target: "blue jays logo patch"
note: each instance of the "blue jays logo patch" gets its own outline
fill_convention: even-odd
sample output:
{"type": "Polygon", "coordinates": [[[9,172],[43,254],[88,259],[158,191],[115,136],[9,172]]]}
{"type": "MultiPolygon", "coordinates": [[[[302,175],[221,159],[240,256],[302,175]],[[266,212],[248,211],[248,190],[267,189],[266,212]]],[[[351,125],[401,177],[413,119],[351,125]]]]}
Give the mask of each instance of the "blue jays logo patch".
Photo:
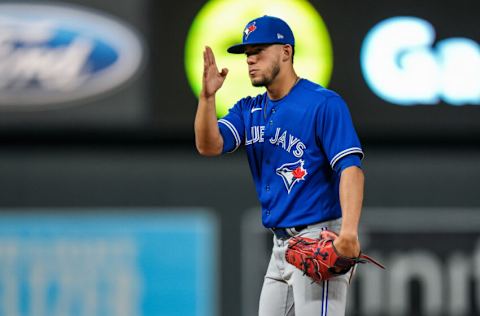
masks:
{"type": "Polygon", "coordinates": [[[255,26],[256,22],[253,22],[253,23],[247,26],[244,31],[245,35],[245,39],[248,39],[249,35],[257,29],[256,24],[255,26]]]}
{"type": "Polygon", "coordinates": [[[276,169],[276,174],[282,178],[289,194],[291,190],[292,190],[293,186],[300,181],[304,180],[306,175],[308,174],[306,169],[303,168],[304,162],[303,160],[298,160],[297,162],[291,163],[287,163],[276,169]]]}

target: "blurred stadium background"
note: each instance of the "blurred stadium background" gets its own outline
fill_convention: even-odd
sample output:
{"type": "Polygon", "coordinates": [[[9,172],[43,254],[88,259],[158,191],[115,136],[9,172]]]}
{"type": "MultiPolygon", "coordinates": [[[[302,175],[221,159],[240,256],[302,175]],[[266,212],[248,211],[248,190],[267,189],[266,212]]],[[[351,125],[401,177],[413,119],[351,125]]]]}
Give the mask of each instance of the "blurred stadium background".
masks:
{"type": "Polygon", "coordinates": [[[219,0],[215,1],[85,0],[62,2],[0,2],[0,316],[147,315],[256,315],[256,307],[269,252],[271,234],[261,227],[258,201],[243,152],[219,158],[201,158],[194,149],[193,121],[196,108],[198,87],[195,75],[201,65],[201,45],[212,45],[219,63],[230,67],[231,90],[220,105],[225,112],[229,98],[242,96],[247,70],[242,56],[227,56],[223,51],[240,37],[244,24],[262,13],[283,16],[292,23],[298,44],[295,61],[301,76],[327,84],[345,97],[365,150],[366,192],[361,234],[364,251],[384,261],[388,270],[380,272],[369,266],[361,267],[352,284],[348,315],[480,315],[480,2],[468,0],[451,2],[402,0],[394,1],[322,1],[318,0],[248,1],[219,0]]]}

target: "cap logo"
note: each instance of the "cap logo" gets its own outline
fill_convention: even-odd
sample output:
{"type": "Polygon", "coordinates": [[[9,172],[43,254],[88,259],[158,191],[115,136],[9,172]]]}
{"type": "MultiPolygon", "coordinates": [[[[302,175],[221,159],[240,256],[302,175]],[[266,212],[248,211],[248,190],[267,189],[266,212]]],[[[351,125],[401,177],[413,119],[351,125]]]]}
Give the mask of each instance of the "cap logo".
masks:
{"type": "Polygon", "coordinates": [[[244,34],[245,32],[245,39],[248,39],[248,36],[257,29],[256,24],[255,26],[256,22],[251,23],[253,24],[248,25],[245,29],[244,34]]]}
{"type": "Polygon", "coordinates": [[[277,33],[277,39],[283,39],[284,37],[285,36],[279,33],[277,33]]]}

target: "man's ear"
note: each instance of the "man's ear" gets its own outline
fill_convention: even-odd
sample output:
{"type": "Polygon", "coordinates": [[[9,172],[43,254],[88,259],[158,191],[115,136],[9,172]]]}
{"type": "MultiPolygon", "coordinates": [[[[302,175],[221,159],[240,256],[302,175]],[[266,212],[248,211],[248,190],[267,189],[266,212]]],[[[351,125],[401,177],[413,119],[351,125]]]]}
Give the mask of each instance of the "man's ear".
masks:
{"type": "Polygon", "coordinates": [[[282,61],[286,61],[291,60],[293,52],[292,46],[288,45],[284,45],[283,48],[282,61]]]}

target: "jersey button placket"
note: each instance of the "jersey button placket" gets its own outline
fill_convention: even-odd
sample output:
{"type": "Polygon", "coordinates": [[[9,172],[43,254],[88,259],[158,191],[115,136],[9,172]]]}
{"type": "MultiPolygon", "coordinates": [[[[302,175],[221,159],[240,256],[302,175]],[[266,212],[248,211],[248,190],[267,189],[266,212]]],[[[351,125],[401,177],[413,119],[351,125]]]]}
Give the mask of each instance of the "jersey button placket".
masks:
{"type": "Polygon", "coordinates": [[[272,107],[271,112],[270,119],[269,123],[271,127],[273,124],[273,117],[276,111],[275,107],[272,107]]]}

